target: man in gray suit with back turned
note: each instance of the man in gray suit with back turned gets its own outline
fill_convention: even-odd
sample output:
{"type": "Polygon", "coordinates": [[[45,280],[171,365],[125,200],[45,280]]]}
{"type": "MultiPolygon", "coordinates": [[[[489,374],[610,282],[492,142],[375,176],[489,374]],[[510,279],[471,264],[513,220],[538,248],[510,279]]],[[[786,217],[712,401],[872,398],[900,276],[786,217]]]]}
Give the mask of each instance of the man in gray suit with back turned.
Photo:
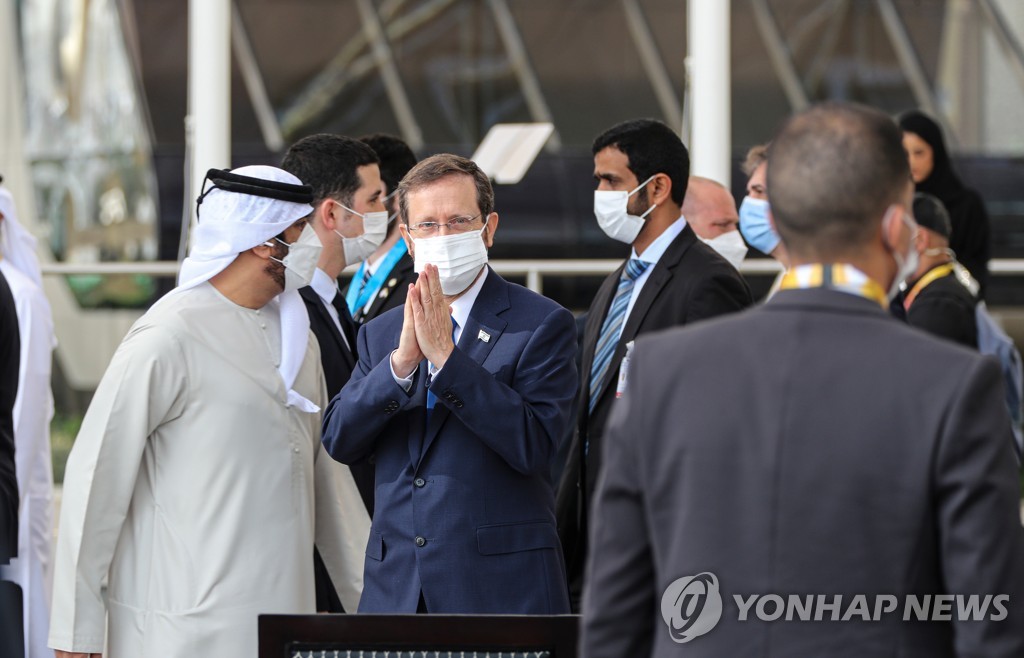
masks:
{"type": "Polygon", "coordinates": [[[910,657],[963,656],[1008,657],[1024,655],[1024,545],[1015,462],[997,363],[895,321],[886,312],[887,299],[913,267],[912,185],[898,127],[885,115],[861,106],[829,104],[793,116],[774,140],[768,166],[773,218],[794,266],[771,301],[751,311],[638,340],[630,370],[629,387],[613,413],[605,439],[604,471],[598,485],[583,606],[582,655],[589,658],[608,656],[910,657]],[[964,615],[958,610],[973,594],[985,612],[964,615]],[[909,603],[934,602],[923,622],[909,603]],[[803,622],[794,601],[811,606],[810,620],[803,622]]]}

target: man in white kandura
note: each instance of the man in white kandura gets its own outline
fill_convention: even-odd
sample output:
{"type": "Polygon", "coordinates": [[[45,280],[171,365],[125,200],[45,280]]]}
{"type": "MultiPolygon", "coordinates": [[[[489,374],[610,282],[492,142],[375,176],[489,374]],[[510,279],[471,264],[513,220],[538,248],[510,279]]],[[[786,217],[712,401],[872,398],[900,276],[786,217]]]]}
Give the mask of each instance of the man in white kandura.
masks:
{"type": "Polygon", "coordinates": [[[20,362],[17,395],[13,409],[16,469],[20,499],[18,558],[8,567],[0,568],[3,577],[17,583],[22,588],[25,656],[31,658],[53,655],[46,647],[50,602],[53,483],[49,428],[53,413],[53,400],[50,385],[52,351],[55,345],[51,309],[42,289],[41,269],[35,251],[36,239],[19,223],[12,195],[6,188],[0,187],[0,271],[8,282],[17,310],[20,344],[20,362]]]}
{"type": "Polygon", "coordinates": [[[199,221],[190,255],[182,265],[178,287],[157,303],[132,328],[115,355],[96,392],[68,461],[56,555],[50,644],[60,657],[102,652],[109,658],[211,656],[249,658],[257,652],[257,615],[265,613],[314,613],[314,539],[345,608],[356,609],[362,585],[362,560],[370,522],[348,470],[336,468],[320,444],[320,423],[325,387],[316,340],[310,340],[309,321],[297,289],[310,282],[321,246],[307,221],[313,192],[293,175],[269,166],[250,166],[232,172],[209,170],[210,188],[199,197],[199,221]]]}

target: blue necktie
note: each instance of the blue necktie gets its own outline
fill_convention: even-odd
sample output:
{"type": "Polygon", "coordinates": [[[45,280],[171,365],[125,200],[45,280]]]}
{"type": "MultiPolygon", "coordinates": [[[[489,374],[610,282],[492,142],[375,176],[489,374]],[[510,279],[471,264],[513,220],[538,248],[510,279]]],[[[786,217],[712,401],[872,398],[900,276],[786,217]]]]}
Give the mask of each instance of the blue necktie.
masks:
{"type": "MultiPolygon", "coordinates": [[[[436,395],[428,388],[427,390],[426,407],[427,411],[426,415],[428,425],[432,411],[436,403],[436,395]]],[[[456,330],[459,326],[453,317],[452,322],[453,327],[452,330],[452,337],[454,343],[455,339],[456,330]]],[[[431,366],[428,361],[428,379],[426,383],[429,388],[429,383],[430,385],[429,373],[431,366]]]]}
{"type": "Polygon", "coordinates": [[[614,352],[620,339],[628,305],[633,291],[635,280],[649,267],[650,263],[635,258],[628,260],[619,281],[617,291],[606,316],[595,350],[595,354],[590,373],[589,411],[592,412],[596,404],[614,352]]]}

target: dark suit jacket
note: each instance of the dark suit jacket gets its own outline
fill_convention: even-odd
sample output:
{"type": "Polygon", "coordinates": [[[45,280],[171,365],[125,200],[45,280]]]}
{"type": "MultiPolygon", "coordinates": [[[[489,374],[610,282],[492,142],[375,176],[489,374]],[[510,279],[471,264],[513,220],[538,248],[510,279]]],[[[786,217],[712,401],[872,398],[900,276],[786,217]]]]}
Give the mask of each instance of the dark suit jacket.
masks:
{"type": "Polygon", "coordinates": [[[932,334],[943,337],[974,349],[978,349],[978,336],[976,314],[976,300],[966,287],[958,281],[955,276],[944,276],[931,282],[918,293],[907,313],[908,323],[932,334]]]}
{"type": "MultiPolygon", "coordinates": [[[[310,321],[310,326],[320,346],[322,364],[329,398],[334,396],[350,378],[357,359],[350,348],[346,344],[323,302],[311,286],[300,289],[300,294],[305,304],[310,321]]],[[[342,305],[343,313],[339,314],[340,323],[349,345],[354,349],[356,344],[356,327],[346,307],[342,305]]]]}
{"type": "MultiPolygon", "coordinates": [[[[326,382],[328,399],[332,399],[349,380],[354,370],[358,357],[346,346],[341,334],[319,296],[312,287],[301,288],[300,293],[306,306],[310,319],[311,328],[320,346],[322,364],[326,382]]],[[[374,484],[374,476],[372,464],[351,466],[352,474],[368,512],[372,516],[374,508],[373,494],[374,484]]],[[[354,349],[356,345],[357,326],[343,303],[339,317],[341,326],[348,344],[354,349]]]]}
{"type": "Polygon", "coordinates": [[[592,413],[588,413],[590,393],[589,376],[600,331],[617,289],[622,266],[606,278],[589,309],[584,335],[581,359],[580,394],[577,404],[577,426],[558,493],[558,520],[574,602],[578,600],[586,552],[586,511],[601,464],[601,438],[606,420],[614,404],[618,371],[628,342],[645,333],[686,324],[740,310],[753,304],[748,286],[734,267],[696,237],[688,224],[654,266],[626,320],[618,346],[613,354],[600,398],[592,413]],[[584,453],[588,440],[590,448],[584,453]]]}
{"type": "MultiPolygon", "coordinates": [[[[304,287],[300,292],[310,318],[311,328],[318,341],[321,351],[321,359],[326,382],[328,399],[332,399],[350,379],[359,356],[348,348],[322,301],[312,287],[304,287]]],[[[372,464],[351,467],[352,474],[368,512],[372,517],[374,506],[373,499],[374,477],[372,464]]],[[[339,320],[348,344],[355,350],[358,327],[349,312],[346,305],[342,304],[339,320]]]]}
{"type": "Polygon", "coordinates": [[[19,327],[14,300],[5,278],[0,273],[0,564],[5,564],[18,553],[18,525],[19,491],[16,477],[13,408],[17,393],[20,362],[20,350],[19,327]]]}
{"type": "Polygon", "coordinates": [[[1017,474],[999,369],[995,361],[897,322],[873,302],[844,292],[820,290],[783,290],[756,310],[685,329],[667,331],[637,342],[628,391],[611,418],[605,440],[605,468],[596,494],[584,606],[582,657],[682,655],[660,613],[663,594],[675,579],[710,571],[718,578],[723,608],[718,626],[686,643],[684,654],[695,657],[749,656],[910,657],[981,656],[996,658],[1024,655],[1024,531],[1021,526],[1017,474]],[[873,614],[877,594],[897,596],[897,610],[878,621],[760,621],[751,607],[748,621],[740,621],[735,595],[842,596],[842,616],[857,595],[865,595],[873,614]],[[964,623],[903,621],[905,594],[1009,594],[1007,618],[979,621],[964,623]]]}
{"type": "MultiPolygon", "coordinates": [[[[356,357],[343,341],[342,336],[319,296],[310,285],[299,290],[307,310],[311,328],[319,344],[328,397],[333,397],[349,379],[355,365],[356,357]]],[[[314,556],[317,611],[338,612],[345,611],[317,550],[314,556]]],[[[373,511],[373,474],[372,467],[366,465],[359,467],[351,467],[352,474],[363,501],[371,515],[373,511]]],[[[349,345],[355,346],[355,325],[346,307],[342,304],[342,311],[338,316],[349,345]]]]}
{"type": "Polygon", "coordinates": [[[403,306],[407,297],[408,285],[416,282],[418,276],[414,271],[414,260],[407,252],[396,264],[375,297],[367,313],[363,314],[363,308],[356,309],[354,316],[355,322],[363,324],[394,308],[403,306]]]}
{"type": "Polygon", "coordinates": [[[573,315],[556,303],[489,272],[454,351],[428,386],[438,399],[426,425],[426,361],[422,362],[408,394],[393,378],[389,356],[398,345],[404,310],[396,308],[360,328],[358,364],[352,379],[328,407],[323,441],[330,455],[344,463],[354,463],[376,453],[376,507],[367,549],[360,612],[415,613],[421,590],[429,613],[554,614],[569,612],[564,566],[554,519],[554,490],[549,467],[568,424],[578,376],[573,362],[573,315]]]}

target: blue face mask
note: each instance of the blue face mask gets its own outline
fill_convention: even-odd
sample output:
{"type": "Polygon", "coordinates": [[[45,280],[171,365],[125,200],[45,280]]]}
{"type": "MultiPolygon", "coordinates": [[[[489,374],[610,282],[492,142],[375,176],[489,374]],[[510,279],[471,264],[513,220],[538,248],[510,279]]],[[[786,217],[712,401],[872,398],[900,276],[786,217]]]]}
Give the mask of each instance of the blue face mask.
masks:
{"type": "Polygon", "coordinates": [[[780,238],[772,226],[768,215],[769,211],[769,205],[768,201],[745,196],[739,210],[739,225],[741,233],[748,244],[767,255],[779,245],[780,238]]]}

